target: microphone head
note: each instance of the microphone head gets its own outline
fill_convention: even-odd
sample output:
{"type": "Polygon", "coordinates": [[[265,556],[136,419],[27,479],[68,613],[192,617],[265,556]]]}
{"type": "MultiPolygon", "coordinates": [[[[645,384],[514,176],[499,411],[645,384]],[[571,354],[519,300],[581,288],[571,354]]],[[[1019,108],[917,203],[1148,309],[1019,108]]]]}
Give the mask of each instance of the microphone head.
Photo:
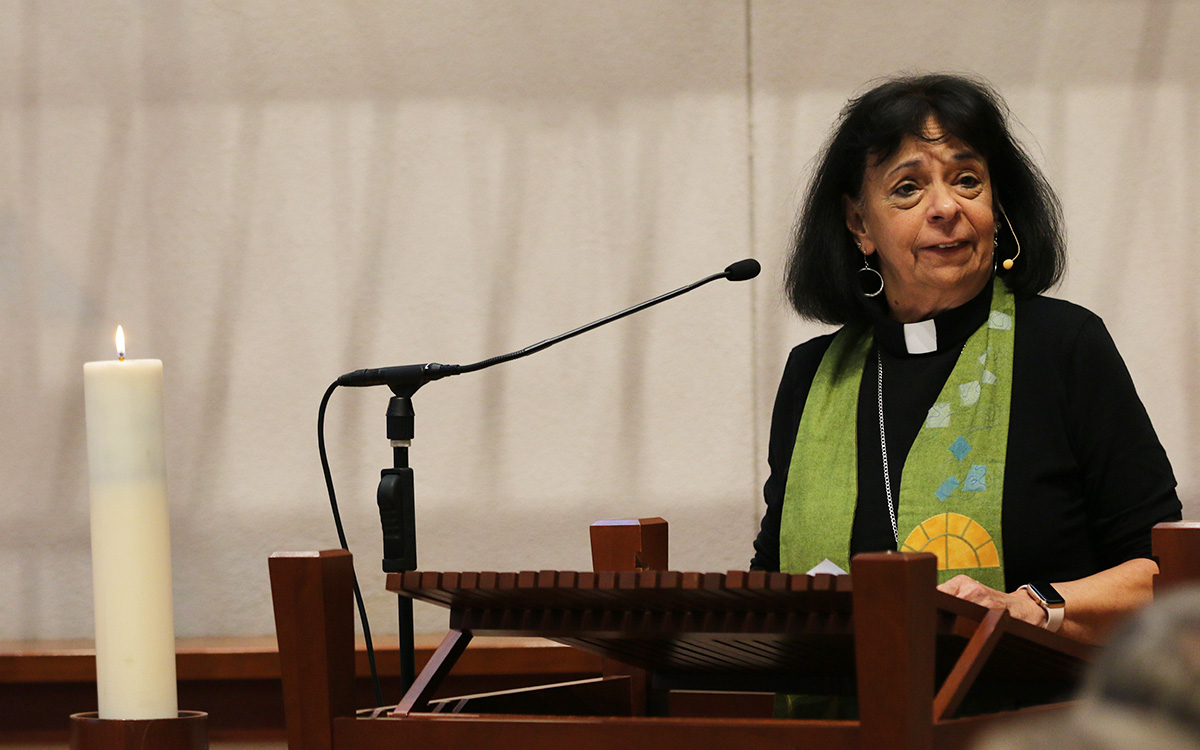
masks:
{"type": "Polygon", "coordinates": [[[757,276],[761,272],[761,267],[758,261],[752,258],[748,258],[736,262],[728,266],[724,272],[727,279],[731,281],[742,281],[751,279],[757,276]]]}

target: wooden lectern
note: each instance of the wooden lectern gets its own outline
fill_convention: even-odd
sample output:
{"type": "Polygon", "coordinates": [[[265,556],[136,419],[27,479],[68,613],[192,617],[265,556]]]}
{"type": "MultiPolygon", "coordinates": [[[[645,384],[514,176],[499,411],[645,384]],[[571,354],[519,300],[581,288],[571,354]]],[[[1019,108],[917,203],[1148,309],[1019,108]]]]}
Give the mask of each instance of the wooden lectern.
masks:
{"type": "MultiPolygon", "coordinates": [[[[274,554],[270,561],[290,750],[359,750],[414,747],[517,748],[805,748],[925,750],[964,747],[979,729],[1017,711],[961,716],[963,702],[1005,700],[1034,705],[1021,713],[1058,711],[1094,649],[935,590],[935,557],[927,554],[882,553],[856,556],[850,576],[768,574],[759,572],[691,573],[651,570],[583,572],[458,573],[412,572],[389,575],[388,590],[449,608],[451,630],[413,686],[396,707],[356,712],[350,703],[353,685],[352,567],[348,552],[274,554]],[[634,677],[614,674],[595,679],[485,695],[435,698],[435,691],[474,635],[544,636],[643,670],[650,676],[646,711],[640,711],[634,677]],[[736,694],[746,691],[857,695],[859,719],[810,721],[734,716],[739,700],[708,700],[708,715],[673,716],[674,693],[697,690],[736,694]]],[[[1192,527],[1155,531],[1156,545],[1178,533],[1200,533],[1192,527]]]]}

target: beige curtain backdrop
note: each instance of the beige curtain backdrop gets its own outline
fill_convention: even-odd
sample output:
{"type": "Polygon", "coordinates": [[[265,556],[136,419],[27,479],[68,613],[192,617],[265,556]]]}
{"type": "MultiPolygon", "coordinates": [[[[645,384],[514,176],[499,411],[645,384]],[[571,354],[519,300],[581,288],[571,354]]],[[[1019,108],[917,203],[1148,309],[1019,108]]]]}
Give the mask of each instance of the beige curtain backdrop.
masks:
{"type": "MultiPolygon", "coordinates": [[[[1198,508],[1200,310],[1196,196],[1200,194],[1200,3],[1084,0],[914,2],[554,0],[68,2],[0,0],[0,332],[3,336],[0,442],[0,638],[88,637],[93,632],[81,364],[112,357],[115,325],[125,326],[131,356],[164,360],[177,631],[180,636],[272,633],[266,566],[271,551],[337,546],[314,441],[321,392],[339,373],[360,367],[433,361],[465,363],[519,348],[753,256],[765,267],[753,283],[719,284],[503,368],[431,384],[417,394],[416,467],[420,564],[429,570],[587,569],[587,524],[601,518],[660,515],[670,519],[673,568],[710,571],[746,567],[760,512],[769,411],[787,350],[823,329],[795,321],[778,290],[789,229],[810,165],[843,101],[874,78],[903,70],[963,70],[989,78],[1011,102],[1022,137],[1064,199],[1071,249],[1070,277],[1056,293],[1092,308],[1108,322],[1174,464],[1188,516],[1198,508]]],[[[384,435],[385,388],[337,391],[327,419],[333,475],[376,630],[395,631],[393,598],[383,591],[375,485],[391,454],[384,435]]],[[[419,630],[445,628],[441,611],[420,609],[419,630]]]]}

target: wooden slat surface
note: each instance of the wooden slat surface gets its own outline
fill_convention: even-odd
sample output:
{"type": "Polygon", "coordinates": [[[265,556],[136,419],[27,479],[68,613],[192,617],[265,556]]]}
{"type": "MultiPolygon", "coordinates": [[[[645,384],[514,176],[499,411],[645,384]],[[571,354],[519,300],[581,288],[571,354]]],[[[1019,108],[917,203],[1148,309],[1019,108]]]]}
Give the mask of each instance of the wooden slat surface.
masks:
{"type": "Polygon", "coordinates": [[[462,610],[502,610],[579,611],[616,609],[620,611],[688,615],[736,610],[754,613],[802,612],[808,614],[848,615],[850,611],[850,580],[847,576],[770,574],[735,571],[726,574],[667,571],[608,572],[596,573],[565,571],[527,571],[515,573],[481,572],[447,573],[416,571],[389,575],[388,588],[392,591],[445,607],[462,610]]]}
{"type": "MultiPolygon", "coordinates": [[[[722,574],[670,571],[602,572],[549,571],[444,573],[422,571],[389,575],[389,590],[451,609],[451,626],[479,635],[524,636],[536,634],[688,684],[702,676],[708,687],[720,687],[727,678],[766,680],[761,685],[781,690],[798,680],[833,681],[853,673],[854,657],[851,577],[845,576],[805,575],[736,571],[722,574]]],[[[1020,637],[1003,639],[981,679],[995,682],[1043,677],[1052,682],[1077,673],[1093,653],[1091,648],[1024,623],[1012,623],[1011,632],[1020,637]]],[[[987,609],[935,591],[939,674],[948,673],[987,609]]]]}
{"type": "Polygon", "coordinates": [[[749,675],[772,676],[777,680],[794,680],[797,673],[818,666],[821,672],[848,674],[853,662],[850,625],[851,594],[848,576],[804,576],[737,571],[725,574],[670,571],[582,572],[568,571],[479,572],[445,573],[418,571],[389,576],[390,590],[452,609],[451,626],[478,634],[517,636],[536,633],[582,650],[668,675],[685,675],[717,683],[731,675],[742,681],[749,675]]]}

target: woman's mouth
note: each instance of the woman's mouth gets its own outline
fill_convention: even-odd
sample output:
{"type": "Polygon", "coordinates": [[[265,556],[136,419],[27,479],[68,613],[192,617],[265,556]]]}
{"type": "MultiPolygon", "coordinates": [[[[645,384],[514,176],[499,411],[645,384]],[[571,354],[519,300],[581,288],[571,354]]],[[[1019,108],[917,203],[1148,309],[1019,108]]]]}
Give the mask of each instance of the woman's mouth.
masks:
{"type": "Polygon", "coordinates": [[[940,243],[928,246],[928,249],[939,250],[941,251],[959,249],[968,245],[969,244],[967,240],[961,240],[959,241],[940,243]]]}

